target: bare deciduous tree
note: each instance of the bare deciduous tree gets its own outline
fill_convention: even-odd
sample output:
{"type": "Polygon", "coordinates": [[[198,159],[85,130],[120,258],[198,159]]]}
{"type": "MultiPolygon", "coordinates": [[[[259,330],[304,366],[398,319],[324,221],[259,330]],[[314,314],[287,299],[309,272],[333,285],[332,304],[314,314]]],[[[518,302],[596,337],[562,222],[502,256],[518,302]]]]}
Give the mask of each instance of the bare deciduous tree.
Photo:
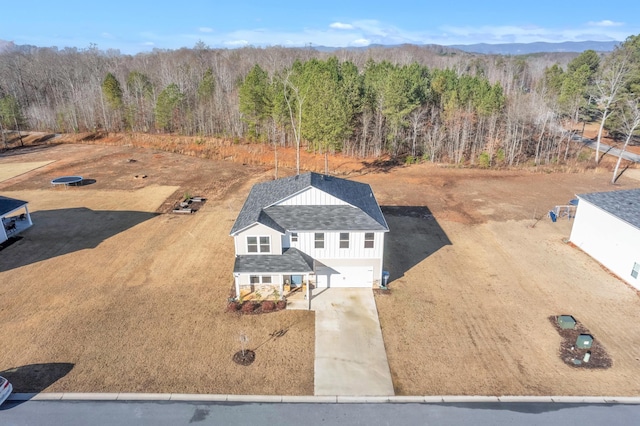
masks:
{"type": "Polygon", "coordinates": [[[611,184],[615,183],[618,178],[618,173],[622,158],[623,155],[633,135],[640,125],[640,100],[637,98],[627,100],[621,112],[622,127],[621,130],[626,136],[625,141],[618,158],[612,177],[611,184]]]}
{"type": "Polygon", "coordinates": [[[305,89],[301,88],[299,84],[295,84],[292,80],[292,71],[288,71],[283,79],[284,98],[288,109],[295,140],[296,148],[296,174],[300,175],[300,152],[302,125],[302,115],[303,107],[307,94],[305,89]]]}
{"type": "Polygon", "coordinates": [[[601,113],[602,115],[597,137],[596,146],[595,162],[598,164],[600,160],[600,145],[604,126],[613,105],[617,101],[625,79],[629,71],[628,56],[624,50],[620,50],[612,55],[606,64],[600,76],[597,78],[595,83],[597,91],[595,99],[597,103],[602,109],[601,113]]]}

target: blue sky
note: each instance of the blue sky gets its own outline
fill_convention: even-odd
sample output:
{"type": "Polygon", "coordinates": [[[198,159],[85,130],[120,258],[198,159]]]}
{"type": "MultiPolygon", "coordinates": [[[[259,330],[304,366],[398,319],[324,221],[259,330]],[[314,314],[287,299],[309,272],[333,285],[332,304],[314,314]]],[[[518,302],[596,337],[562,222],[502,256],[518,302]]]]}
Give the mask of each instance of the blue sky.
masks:
{"type": "Polygon", "coordinates": [[[200,40],[211,47],[228,47],[281,45],[287,46],[323,45],[336,47],[407,43],[463,44],[547,41],[552,42],[595,40],[600,41],[623,40],[630,35],[640,34],[640,0],[590,1],[573,2],[564,0],[512,1],[447,0],[425,1],[387,0],[352,1],[348,0],[288,1],[231,0],[219,1],[110,0],[98,2],[70,0],[48,1],[34,0],[26,2],[5,2],[0,9],[0,40],[31,45],[86,48],[93,42],[100,50],[119,49],[122,53],[133,54],[157,48],[170,49],[193,46],[200,40]]]}

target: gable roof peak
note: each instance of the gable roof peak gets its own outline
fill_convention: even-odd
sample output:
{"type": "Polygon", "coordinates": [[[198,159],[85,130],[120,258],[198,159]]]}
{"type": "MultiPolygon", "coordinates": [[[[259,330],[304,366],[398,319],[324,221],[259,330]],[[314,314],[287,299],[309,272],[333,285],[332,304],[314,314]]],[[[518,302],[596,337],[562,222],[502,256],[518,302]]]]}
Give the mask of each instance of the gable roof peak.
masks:
{"type": "Polygon", "coordinates": [[[247,199],[231,231],[234,234],[259,221],[262,210],[275,204],[310,187],[313,187],[345,202],[363,211],[381,225],[385,229],[389,229],[372,192],[371,187],[367,184],[314,172],[308,172],[302,174],[260,183],[253,186],[247,199]]]}

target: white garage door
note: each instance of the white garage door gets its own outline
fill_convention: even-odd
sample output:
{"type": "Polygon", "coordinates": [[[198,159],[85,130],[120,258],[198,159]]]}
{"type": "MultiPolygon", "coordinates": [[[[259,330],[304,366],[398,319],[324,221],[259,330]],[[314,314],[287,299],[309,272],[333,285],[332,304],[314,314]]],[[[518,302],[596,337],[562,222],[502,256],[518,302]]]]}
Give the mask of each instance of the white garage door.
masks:
{"type": "Polygon", "coordinates": [[[343,267],[337,268],[321,267],[317,269],[316,274],[317,286],[320,288],[332,287],[336,288],[343,287],[372,287],[373,283],[373,267],[343,267]]]}

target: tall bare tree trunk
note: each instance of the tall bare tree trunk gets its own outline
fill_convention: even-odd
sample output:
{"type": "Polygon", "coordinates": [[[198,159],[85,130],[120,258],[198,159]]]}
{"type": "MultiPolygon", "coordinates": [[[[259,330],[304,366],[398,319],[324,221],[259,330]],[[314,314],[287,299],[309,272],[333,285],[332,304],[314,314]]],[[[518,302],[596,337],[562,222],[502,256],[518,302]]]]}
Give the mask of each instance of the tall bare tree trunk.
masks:
{"type": "Polygon", "coordinates": [[[8,143],[7,141],[5,132],[3,127],[1,123],[0,124],[0,133],[2,134],[2,138],[5,149],[8,149],[8,143]]]}

